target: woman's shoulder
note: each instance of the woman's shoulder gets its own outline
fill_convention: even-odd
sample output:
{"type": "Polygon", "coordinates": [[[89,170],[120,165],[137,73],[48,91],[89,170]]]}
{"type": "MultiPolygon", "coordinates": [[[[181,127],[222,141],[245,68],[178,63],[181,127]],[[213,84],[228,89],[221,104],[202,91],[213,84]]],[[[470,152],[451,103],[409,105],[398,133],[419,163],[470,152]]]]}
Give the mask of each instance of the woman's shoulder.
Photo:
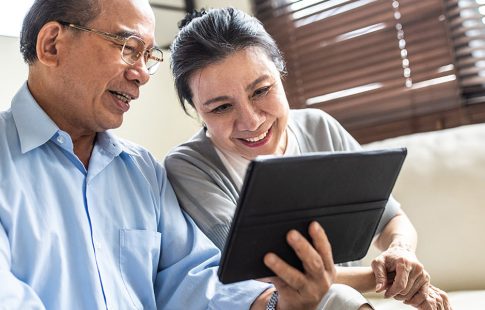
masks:
{"type": "Polygon", "coordinates": [[[339,122],[326,112],[318,109],[306,108],[308,109],[291,110],[289,122],[289,125],[295,134],[302,150],[306,152],[319,151],[349,150],[358,148],[358,144],[353,138],[342,126],[339,122]]]}
{"type": "Polygon", "coordinates": [[[206,171],[211,170],[211,171],[220,169],[221,163],[214,146],[211,141],[206,135],[205,128],[196,133],[193,137],[186,142],[179,145],[174,148],[165,156],[164,165],[170,175],[181,170],[196,168],[198,170],[206,171]]]}
{"type": "Polygon", "coordinates": [[[294,109],[290,110],[290,127],[292,123],[292,125],[297,127],[301,127],[304,131],[320,131],[323,129],[328,130],[336,127],[340,127],[340,124],[330,115],[322,110],[318,109],[310,108],[306,108],[304,109],[294,109]]]}
{"type": "Polygon", "coordinates": [[[197,157],[201,156],[204,157],[208,151],[209,152],[214,149],[214,148],[211,142],[207,137],[203,128],[202,128],[187,141],[173,148],[167,153],[166,158],[176,158],[181,156],[185,157],[186,156],[192,156],[197,157]]]}
{"type": "Polygon", "coordinates": [[[295,116],[293,117],[308,118],[320,118],[329,116],[329,114],[320,109],[312,108],[303,108],[301,109],[290,109],[290,115],[295,116]]]}

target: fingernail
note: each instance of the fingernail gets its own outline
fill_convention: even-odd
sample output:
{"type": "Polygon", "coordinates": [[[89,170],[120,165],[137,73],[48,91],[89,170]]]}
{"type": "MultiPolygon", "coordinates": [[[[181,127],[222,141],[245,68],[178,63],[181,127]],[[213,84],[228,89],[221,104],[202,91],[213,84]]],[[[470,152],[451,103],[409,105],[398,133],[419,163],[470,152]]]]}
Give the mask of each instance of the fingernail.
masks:
{"type": "Polygon", "coordinates": [[[266,255],[266,262],[270,264],[272,264],[276,261],[275,256],[271,253],[270,253],[266,255]]]}
{"type": "Polygon", "coordinates": [[[383,286],[382,283],[378,283],[376,287],[376,291],[377,291],[381,290],[383,286]]]}
{"type": "Polygon", "coordinates": [[[295,231],[291,231],[290,234],[290,236],[289,236],[292,241],[298,241],[300,238],[299,234],[295,231]]]}

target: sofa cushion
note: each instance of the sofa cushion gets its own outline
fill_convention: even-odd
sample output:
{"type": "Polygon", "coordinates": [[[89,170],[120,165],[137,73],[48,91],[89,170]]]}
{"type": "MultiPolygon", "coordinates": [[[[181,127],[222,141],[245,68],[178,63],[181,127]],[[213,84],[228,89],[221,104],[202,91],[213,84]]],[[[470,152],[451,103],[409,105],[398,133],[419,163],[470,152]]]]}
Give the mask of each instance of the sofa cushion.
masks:
{"type": "MultiPolygon", "coordinates": [[[[453,310],[481,310],[485,309],[485,290],[480,291],[467,291],[449,292],[448,294],[450,301],[453,310]]],[[[370,301],[376,310],[410,310],[416,308],[406,305],[399,301],[388,299],[371,299],[370,301]]]]}
{"type": "MultiPolygon", "coordinates": [[[[394,138],[372,143],[364,146],[369,149],[386,147],[407,146],[408,155],[396,184],[393,194],[418,230],[419,241],[417,255],[430,274],[432,283],[446,291],[477,289],[485,289],[485,244],[483,240],[485,233],[485,124],[475,124],[437,131],[416,134],[394,138]]],[[[368,262],[377,255],[377,251],[370,251],[365,261],[368,262]]]]}

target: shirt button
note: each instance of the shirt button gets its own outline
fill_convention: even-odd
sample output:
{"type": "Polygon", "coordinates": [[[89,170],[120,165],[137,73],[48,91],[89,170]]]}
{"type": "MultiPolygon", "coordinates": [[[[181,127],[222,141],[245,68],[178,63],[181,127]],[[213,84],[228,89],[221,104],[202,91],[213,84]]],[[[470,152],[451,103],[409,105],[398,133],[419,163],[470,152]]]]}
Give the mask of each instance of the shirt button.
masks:
{"type": "Polygon", "coordinates": [[[63,144],[64,142],[64,138],[62,136],[58,136],[57,139],[58,143],[63,144]]]}

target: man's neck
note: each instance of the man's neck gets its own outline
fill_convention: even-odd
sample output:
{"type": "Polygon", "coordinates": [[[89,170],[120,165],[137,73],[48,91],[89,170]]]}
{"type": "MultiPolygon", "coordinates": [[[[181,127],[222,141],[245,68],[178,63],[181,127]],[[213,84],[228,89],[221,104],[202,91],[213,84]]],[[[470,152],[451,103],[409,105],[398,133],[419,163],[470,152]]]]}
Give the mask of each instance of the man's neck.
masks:
{"type": "Polygon", "coordinates": [[[84,135],[76,137],[75,137],[71,135],[72,140],[73,144],[74,152],[79,159],[83,164],[86,169],[88,169],[89,162],[95,142],[96,138],[96,134],[92,135],[84,135]]]}
{"type": "Polygon", "coordinates": [[[58,108],[63,106],[58,102],[64,102],[65,98],[56,93],[56,88],[51,85],[46,84],[47,79],[41,78],[43,77],[42,72],[38,72],[34,66],[31,66],[29,72],[28,86],[31,93],[35,100],[44,111],[56,124],[60,129],[68,133],[72,140],[74,152],[79,159],[87,169],[96,138],[96,132],[91,130],[83,129],[81,125],[66,117],[67,113],[61,109],[58,108]]]}

